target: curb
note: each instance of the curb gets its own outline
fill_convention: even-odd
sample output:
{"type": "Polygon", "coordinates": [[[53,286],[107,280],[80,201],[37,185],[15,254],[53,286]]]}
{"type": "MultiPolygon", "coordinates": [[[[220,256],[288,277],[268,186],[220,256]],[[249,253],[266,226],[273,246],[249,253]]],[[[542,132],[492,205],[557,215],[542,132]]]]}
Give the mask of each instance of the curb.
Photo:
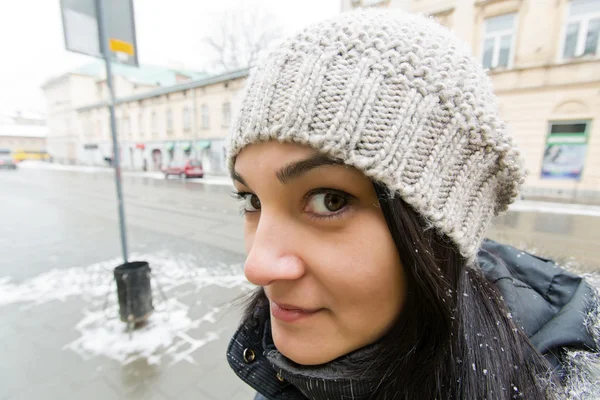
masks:
{"type": "MultiPolygon", "coordinates": [[[[600,217],[600,206],[571,203],[565,203],[528,200],[520,200],[511,204],[508,211],[523,212],[536,212],[554,214],[562,214],[600,217]]],[[[54,164],[43,162],[27,161],[19,164],[19,168],[34,169],[48,169],[70,171],[76,171],[88,173],[110,173],[114,169],[107,167],[102,167],[71,165],[54,164]]],[[[232,183],[229,177],[223,176],[208,175],[204,178],[198,179],[189,179],[185,182],[211,185],[227,186],[231,187],[232,183]]],[[[164,176],[162,172],[155,171],[151,172],[135,171],[122,170],[124,176],[135,176],[165,180],[164,176]]]]}
{"type": "MultiPolygon", "coordinates": [[[[115,170],[109,167],[89,166],[71,165],[53,164],[43,162],[28,161],[19,163],[19,168],[28,169],[41,169],[63,171],[73,171],[87,173],[111,173],[115,170]]],[[[228,186],[232,186],[231,180],[228,176],[214,175],[207,175],[203,178],[195,178],[187,179],[186,182],[210,185],[228,186]]],[[[122,169],[122,175],[127,176],[136,176],[155,179],[165,180],[164,173],[157,171],[146,172],[140,171],[131,171],[122,169]]]]}
{"type": "Polygon", "coordinates": [[[509,207],[509,211],[526,212],[535,212],[555,214],[581,215],[582,216],[600,217],[600,206],[578,204],[558,203],[539,201],[521,200],[514,203],[509,207]]]}

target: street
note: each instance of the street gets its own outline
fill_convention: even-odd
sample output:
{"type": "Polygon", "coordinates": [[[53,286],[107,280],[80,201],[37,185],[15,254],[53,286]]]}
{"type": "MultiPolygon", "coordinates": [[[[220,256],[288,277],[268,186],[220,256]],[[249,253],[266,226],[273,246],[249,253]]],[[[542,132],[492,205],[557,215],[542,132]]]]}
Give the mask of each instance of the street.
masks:
{"type": "MultiPolygon", "coordinates": [[[[0,366],[0,400],[35,399],[235,399],[251,399],[254,392],[231,372],[225,359],[226,346],[239,318],[239,308],[233,300],[251,289],[243,277],[243,221],[228,185],[124,174],[123,179],[130,259],[148,261],[152,270],[154,312],[148,324],[129,335],[118,318],[118,307],[112,269],[122,262],[113,175],[106,172],[21,168],[16,171],[2,171],[0,178],[0,345],[3,362],[0,366]]],[[[513,211],[497,219],[490,232],[491,237],[567,263],[581,272],[596,273],[600,266],[600,216],[526,211],[513,211]]]]}
{"type": "Polygon", "coordinates": [[[121,262],[121,257],[114,184],[111,174],[29,169],[21,169],[13,173],[1,174],[0,243],[0,344],[3,361],[0,367],[0,399],[36,399],[251,399],[253,391],[233,375],[225,360],[225,350],[240,313],[228,305],[247,288],[241,271],[242,255],[241,217],[227,187],[125,176],[124,185],[131,260],[147,260],[151,265],[155,312],[148,326],[135,331],[131,340],[117,317],[116,289],[111,270],[121,262]]]}

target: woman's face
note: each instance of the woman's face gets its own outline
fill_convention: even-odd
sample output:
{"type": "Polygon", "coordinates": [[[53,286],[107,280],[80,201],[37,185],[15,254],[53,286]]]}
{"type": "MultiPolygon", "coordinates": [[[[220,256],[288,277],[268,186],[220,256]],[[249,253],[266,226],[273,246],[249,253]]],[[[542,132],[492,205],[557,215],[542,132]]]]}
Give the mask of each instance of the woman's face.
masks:
{"type": "Polygon", "coordinates": [[[236,158],[234,180],[245,210],[245,244],[247,255],[244,274],[251,283],[262,286],[270,303],[273,339],[278,350],[294,362],[305,365],[323,364],[374,342],[384,335],[398,317],[403,305],[406,291],[404,276],[397,251],[379,206],[372,182],[356,169],[332,163],[311,149],[300,145],[266,142],[247,146],[236,158]]]}

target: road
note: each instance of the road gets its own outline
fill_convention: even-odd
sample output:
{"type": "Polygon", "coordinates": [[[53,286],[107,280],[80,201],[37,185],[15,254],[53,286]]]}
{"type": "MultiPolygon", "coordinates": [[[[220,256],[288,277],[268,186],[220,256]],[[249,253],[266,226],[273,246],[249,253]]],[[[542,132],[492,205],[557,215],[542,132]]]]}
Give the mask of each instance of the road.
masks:
{"type": "MultiPolygon", "coordinates": [[[[14,173],[5,170],[0,176],[0,186],[2,190],[2,207],[0,211],[2,244],[11,246],[12,251],[3,255],[2,263],[9,265],[31,265],[27,268],[15,268],[13,278],[23,278],[33,276],[50,268],[64,268],[103,260],[121,255],[120,248],[115,187],[112,176],[107,173],[89,173],[35,169],[22,169],[14,173]],[[60,256],[69,252],[67,262],[60,256]]],[[[230,196],[232,188],[215,185],[206,185],[174,179],[163,180],[124,175],[123,183],[125,196],[126,221],[129,228],[129,246],[131,251],[142,251],[161,248],[176,250],[184,243],[192,247],[196,243],[207,244],[230,253],[243,254],[241,219],[237,203],[230,196]]]]}
{"type": "Polygon", "coordinates": [[[227,187],[166,180],[124,176],[124,187],[131,259],[149,261],[153,272],[152,282],[155,311],[148,326],[134,332],[132,341],[119,320],[112,270],[120,263],[120,247],[114,184],[110,174],[30,169],[0,174],[0,333],[0,399],[36,399],[41,398],[82,399],[252,399],[253,391],[233,375],[225,360],[226,347],[239,318],[237,309],[228,307],[231,301],[249,289],[243,278],[242,265],[241,217],[227,187]]]}
{"type": "MultiPolygon", "coordinates": [[[[131,340],[118,318],[112,269],[119,264],[121,256],[114,183],[111,173],[24,168],[15,172],[1,171],[0,178],[0,337],[0,400],[50,398],[73,399],[252,399],[252,391],[231,374],[225,360],[225,349],[239,317],[238,309],[230,306],[231,302],[250,289],[242,275],[243,252],[242,223],[237,202],[231,199],[231,187],[174,179],[165,180],[147,176],[124,176],[125,207],[131,260],[149,260],[153,273],[153,297],[156,310],[149,325],[134,332],[131,340]]],[[[560,259],[576,258],[568,262],[584,271],[597,271],[600,264],[600,216],[531,212],[511,212],[496,220],[490,231],[490,237],[560,259]]]]}

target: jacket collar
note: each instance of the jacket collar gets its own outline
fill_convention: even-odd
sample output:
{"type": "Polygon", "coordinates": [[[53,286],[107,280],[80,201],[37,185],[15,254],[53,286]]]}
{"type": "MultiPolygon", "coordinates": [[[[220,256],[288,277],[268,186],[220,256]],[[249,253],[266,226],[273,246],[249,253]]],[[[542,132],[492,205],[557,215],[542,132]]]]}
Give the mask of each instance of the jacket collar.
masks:
{"type": "MultiPolygon", "coordinates": [[[[600,299],[596,290],[579,277],[558,267],[551,261],[522,252],[512,247],[487,240],[479,254],[479,263],[487,279],[496,286],[502,295],[518,326],[527,334],[534,345],[548,360],[562,379],[564,387],[556,389],[571,398],[595,399],[600,391],[600,299]]],[[[304,367],[293,363],[278,352],[273,344],[271,333],[268,305],[256,308],[253,316],[239,327],[228,347],[227,356],[229,364],[240,378],[268,399],[285,400],[345,398],[363,399],[378,382],[377,377],[362,376],[358,379],[348,379],[349,371],[355,371],[365,356],[376,347],[370,346],[322,366],[304,367]]]]}
{"type": "Polygon", "coordinates": [[[259,306],[255,311],[252,319],[241,325],[232,338],[227,353],[228,362],[236,374],[244,381],[268,399],[281,399],[298,400],[302,399],[319,400],[342,398],[360,400],[369,398],[380,380],[377,376],[364,371],[360,371],[363,360],[367,359],[376,349],[376,345],[366,347],[326,364],[317,366],[301,366],[284,357],[275,347],[271,332],[269,309],[259,306]]]}

